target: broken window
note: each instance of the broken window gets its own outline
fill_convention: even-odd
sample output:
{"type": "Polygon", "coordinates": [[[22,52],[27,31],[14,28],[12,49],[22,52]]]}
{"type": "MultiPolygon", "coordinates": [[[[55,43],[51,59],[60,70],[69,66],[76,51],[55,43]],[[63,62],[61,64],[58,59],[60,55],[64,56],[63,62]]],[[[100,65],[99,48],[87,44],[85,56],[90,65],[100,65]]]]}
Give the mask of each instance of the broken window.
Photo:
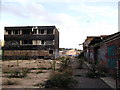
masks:
{"type": "Polygon", "coordinates": [[[41,30],[41,34],[44,34],[44,30],[41,30]]]}
{"type": "Polygon", "coordinates": [[[30,30],[22,30],[22,34],[30,34],[30,30]]]}
{"type": "Polygon", "coordinates": [[[11,31],[14,32],[12,34],[14,35],[15,34],[15,30],[11,31]]]}
{"type": "Polygon", "coordinates": [[[48,45],[53,45],[53,40],[49,40],[48,42],[47,40],[45,44],[48,45]]]}
{"type": "Polygon", "coordinates": [[[45,44],[44,40],[42,40],[41,43],[43,46],[45,44]]]}
{"type": "Polygon", "coordinates": [[[11,30],[10,31],[9,29],[8,34],[11,34],[11,30]]]}
{"type": "Polygon", "coordinates": [[[52,29],[48,29],[50,30],[47,30],[47,34],[53,34],[53,30],[52,29]]]}
{"type": "Polygon", "coordinates": [[[32,40],[23,40],[22,44],[32,44],[32,40]]]}
{"type": "Polygon", "coordinates": [[[53,50],[49,50],[49,54],[53,54],[53,50]]]}
{"type": "Polygon", "coordinates": [[[33,34],[37,34],[37,29],[34,29],[33,32],[33,34]]]}
{"type": "Polygon", "coordinates": [[[41,32],[41,30],[38,30],[38,34],[42,33],[41,32]]]}
{"type": "Polygon", "coordinates": [[[18,30],[15,30],[15,34],[18,34],[18,30]]]}

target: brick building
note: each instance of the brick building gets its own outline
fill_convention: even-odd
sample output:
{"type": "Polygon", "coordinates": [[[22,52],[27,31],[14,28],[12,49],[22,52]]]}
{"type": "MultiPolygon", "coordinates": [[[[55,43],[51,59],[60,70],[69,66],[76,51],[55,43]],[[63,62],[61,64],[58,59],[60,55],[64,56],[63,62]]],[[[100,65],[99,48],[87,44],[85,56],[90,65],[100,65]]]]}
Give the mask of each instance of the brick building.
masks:
{"type": "Polygon", "coordinates": [[[118,32],[116,33],[111,35],[92,37],[94,36],[90,37],[91,36],[87,37],[88,38],[84,41],[83,45],[84,55],[88,61],[89,63],[97,65],[100,65],[105,68],[112,74],[114,75],[116,72],[116,68],[117,66],[120,70],[120,61],[118,62],[118,66],[117,64],[117,60],[120,60],[120,32],[118,32]]]}
{"type": "Polygon", "coordinates": [[[17,26],[15,27],[5,27],[5,33],[4,37],[5,41],[5,44],[3,48],[4,52],[3,55],[3,59],[38,59],[42,58],[49,59],[56,59],[59,55],[58,56],[59,52],[59,32],[55,26],[17,26]]]}

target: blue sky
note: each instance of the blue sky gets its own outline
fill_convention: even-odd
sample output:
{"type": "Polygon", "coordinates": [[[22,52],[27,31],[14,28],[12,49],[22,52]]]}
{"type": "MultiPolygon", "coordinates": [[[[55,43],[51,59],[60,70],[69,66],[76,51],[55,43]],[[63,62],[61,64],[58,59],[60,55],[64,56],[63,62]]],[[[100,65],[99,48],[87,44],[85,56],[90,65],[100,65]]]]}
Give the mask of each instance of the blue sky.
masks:
{"type": "Polygon", "coordinates": [[[82,48],[78,45],[83,42],[87,36],[110,35],[108,34],[111,34],[116,33],[118,30],[118,1],[120,0],[1,0],[1,7],[0,34],[0,39],[4,40],[4,34],[3,34],[5,25],[6,26],[31,26],[29,25],[35,26],[50,25],[54,25],[59,29],[60,35],[60,47],[71,48],[82,48]]]}

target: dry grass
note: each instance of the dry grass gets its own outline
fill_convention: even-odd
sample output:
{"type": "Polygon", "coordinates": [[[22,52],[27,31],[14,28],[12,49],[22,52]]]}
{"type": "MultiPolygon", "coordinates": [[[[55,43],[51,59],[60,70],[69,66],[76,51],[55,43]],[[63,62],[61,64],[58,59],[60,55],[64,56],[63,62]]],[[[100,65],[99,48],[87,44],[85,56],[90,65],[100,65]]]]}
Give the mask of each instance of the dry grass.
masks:
{"type": "MultiPolygon", "coordinates": [[[[32,86],[38,83],[42,83],[47,80],[48,80],[49,77],[51,72],[52,72],[51,62],[52,63],[54,62],[51,60],[44,60],[40,59],[38,60],[18,60],[18,63],[16,60],[4,61],[2,63],[2,69],[3,75],[2,73],[3,79],[2,78],[3,84],[3,88],[8,88],[9,86],[12,88],[17,88],[19,86],[27,88],[31,86],[35,87],[37,86],[32,86]],[[9,77],[6,77],[12,73],[10,72],[21,72],[23,69],[27,71],[25,71],[27,75],[26,77],[19,78],[13,77],[9,79],[9,77]],[[10,86],[10,85],[7,85],[10,83],[10,84],[14,84],[10,86]],[[18,84],[17,86],[16,79],[18,83],[18,84]]],[[[56,68],[60,67],[59,66],[59,61],[56,61],[56,68]]]]}
{"type": "Polygon", "coordinates": [[[2,85],[18,85],[20,83],[16,80],[12,79],[4,79],[2,83],[2,85]]]}

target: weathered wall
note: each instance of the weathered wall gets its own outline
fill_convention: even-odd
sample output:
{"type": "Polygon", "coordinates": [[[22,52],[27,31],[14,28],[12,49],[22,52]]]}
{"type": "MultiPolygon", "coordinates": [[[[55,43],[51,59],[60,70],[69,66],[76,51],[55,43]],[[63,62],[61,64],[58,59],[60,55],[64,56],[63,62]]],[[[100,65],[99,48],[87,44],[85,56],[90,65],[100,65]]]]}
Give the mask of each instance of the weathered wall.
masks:
{"type": "Polygon", "coordinates": [[[98,58],[99,64],[103,66],[103,67],[107,67],[107,48],[106,44],[102,44],[101,43],[100,48],[98,51],[98,58]]]}
{"type": "Polygon", "coordinates": [[[4,58],[8,59],[6,58],[10,57],[11,59],[14,58],[22,59],[22,57],[25,58],[23,57],[29,58],[30,57],[37,58],[42,56],[43,58],[43,56],[47,58],[51,57],[53,55],[48,53],[50,52],[47,50],[5,50],[4,53],[4,58]]]}
{"type": "MultiPolygon", "coordinates": [[[[100,63],[100,65],[101,65],[109,69],[110,72],[113,73],[115,72],[116,62],[117,59],[120,59],[120,37],[113,39],[109,41],[107,41],[103,43],[100,45],[100,49],[98,51],[98,55],[99,55],[98,59],[100,63]]],[[[120,68],[120,63],[119,66],[120,68]]]]}
{"type": "Polygon", "coordinates": [[[94,48],[92,46],[90,49],[90,57],[89,60],[90,58],[90,62],[94,63],[94,48]]]}
{"type": "Polygon", "coordinates": [[[41,51],[35,50],[5,50],[4,53],[5,56],[20,56],[18,55],[23,56],[48,56],[49,55],[49,51],[45,50],[39,50],[41,51]]]}

